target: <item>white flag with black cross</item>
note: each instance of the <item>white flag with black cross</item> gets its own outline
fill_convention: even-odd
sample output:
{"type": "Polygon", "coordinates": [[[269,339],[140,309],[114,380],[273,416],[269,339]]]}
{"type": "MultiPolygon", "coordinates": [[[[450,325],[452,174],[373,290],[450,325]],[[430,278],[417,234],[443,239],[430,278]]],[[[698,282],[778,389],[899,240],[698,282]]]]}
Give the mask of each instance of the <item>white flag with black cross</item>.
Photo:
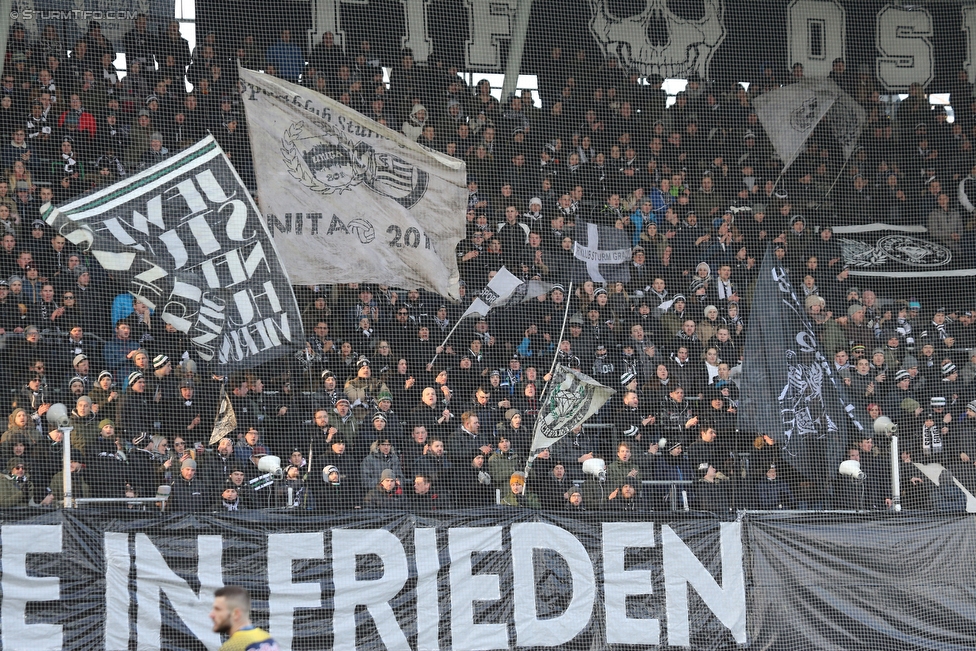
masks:
{"type": "Polygon", "coordinates": [[[577,226],[577,238],[574,244],[573,253],[576,260],[576,272],[573,278],[579,282],[590,280],[600,283],[613,282],[628,282],[630,278],[630,267],[628,263],[632,256],[632,249],[629,237],[624,230],[592,223],[582,223],[577,226]]]}

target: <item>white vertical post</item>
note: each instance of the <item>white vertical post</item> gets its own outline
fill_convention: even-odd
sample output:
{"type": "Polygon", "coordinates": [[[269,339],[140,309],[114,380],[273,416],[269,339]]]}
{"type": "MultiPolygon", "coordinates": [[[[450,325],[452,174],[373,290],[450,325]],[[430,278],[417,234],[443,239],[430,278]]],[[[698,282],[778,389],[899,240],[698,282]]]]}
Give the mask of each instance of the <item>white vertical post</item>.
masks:
{"type": "Polygon", "coordinates": [[[898,447],[898,439],[897,435],[892,434],[890,448],[891,476],[891,481],[893,508],[894,511],[900,512],[901,508],[900,499],[900,455],[898,447]]]}
{"type": "Polygon", "coordinates": [[[74,508],[72,490],[71,463],[71,444],[70,439],[72,427],[59,427],[62,434],[63,454],[62,464],[63,476],[64,508],[74,508]]]}

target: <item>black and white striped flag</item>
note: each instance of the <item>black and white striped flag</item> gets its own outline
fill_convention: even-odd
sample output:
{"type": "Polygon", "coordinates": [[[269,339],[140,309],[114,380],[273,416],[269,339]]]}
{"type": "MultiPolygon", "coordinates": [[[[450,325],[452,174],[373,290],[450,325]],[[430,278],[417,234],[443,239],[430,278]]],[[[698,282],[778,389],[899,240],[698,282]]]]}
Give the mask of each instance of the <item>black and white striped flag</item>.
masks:
{"type": "Polygon", "coordinates": [[[125,180],[83,196],[61,206],[42,205],[42,217],[51,228],[97,260],[100,266],[126,285],[126,291],[190,340],[192,357],[222,374],[264,363],[305,345],[299,307],[275,246],[251,196],[215,140],[209,136],[185,150],[125,180]]]}

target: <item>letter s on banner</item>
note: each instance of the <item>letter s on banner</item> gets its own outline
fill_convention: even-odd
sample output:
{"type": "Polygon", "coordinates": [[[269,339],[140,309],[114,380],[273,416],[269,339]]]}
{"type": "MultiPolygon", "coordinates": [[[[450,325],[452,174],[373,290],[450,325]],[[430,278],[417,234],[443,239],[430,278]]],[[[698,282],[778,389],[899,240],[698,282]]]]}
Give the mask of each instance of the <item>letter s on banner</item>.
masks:
{"type": "Polygon", "coordinates": [[[818,349],[818,343],[812,334],[805,330],[801,330],[797,332],[795,339],[802,352],[807,353],[815,353],[818,349]]]}
{"type": "Polygon", "coordinates": [[[934,74],[933,45],[931,41],[933,34],[933,22],[931,16],[924,7],[914,6],[910,10],[892,5],[886,5],[878,13],[876,19],[876,34],[877,48],[882,54],[876,60],[876,71],[879,81],[890,91],[906,92],[910,85],[916,82],[925,87],[932,81],[934,74]]]}

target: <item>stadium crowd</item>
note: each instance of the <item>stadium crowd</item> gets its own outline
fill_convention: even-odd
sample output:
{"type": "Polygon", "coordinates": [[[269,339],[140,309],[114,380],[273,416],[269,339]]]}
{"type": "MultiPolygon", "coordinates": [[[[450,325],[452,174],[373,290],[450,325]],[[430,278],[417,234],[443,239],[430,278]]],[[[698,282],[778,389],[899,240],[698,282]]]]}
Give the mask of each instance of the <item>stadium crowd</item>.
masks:
{"type": "Polygon", "coordinates": [[[898,423],[902,437],[902,495],[905,508],[948,508],[954,497],[924,480],[911,461],[940,461],[970,488],[976,485],[976,339],[971,296],[947,306],[854,283],[831,227],[871,221],[926,226],[930,237],[969,260],[976,249],[968,193],[972,179],[973,91],[963,70],[951,94],[954,121],[932,106],[920,85],[891,112],[869,71],[851,72],[837,59],[831,77],[867,110],[868,124],[851,161],[819,130],[785,174],[751,106],[755,96],[803,76],[802,67],[729,86],[692,77],[670,106],[662,81],[554,44],[539,78],[540,107],[528,90],[498,102],[486,80],[470,89],[448,62],[416,63],[408,50],[394,62],[382,62],[366,40],[342,50],[329,32],[308,53],[286,30],[263,52],[252,35],[232,44],[206,34],[192,52],[174,20],[156,35],[141,15],[121,44],[108,42],[96,21],[76,43],[65,43],[51,24],[31,43],[20,24],[12,25],[0,91],[0,324],[2,389],[10,398],[8,425],[0,440],[0,506],[56,506],[61,499],[61,433],[45,417],[53,402],[71,408],[71,463],[76,497],[153,497],[159,485],[171,485],[166,511],[216,511],[285,506],[322,512],[358,508],[434,510],[495,504],[573,512],[667,509],[676,503],[725,514],[737,508],[886,508],[891,504],[890,467],[869,423],[884,414],[898,423]],[[457,248],[463,299],[456,305],[416,289],[365,285],[297,287],[308,344],[294,356],[219,378],[192,356],[187,339],[120,288],[122,284],[41,221],[39,209],[124,178],[212,133],[245,178],[253,178],[245,126],[236,96],[236,62],[313,88],[424,144],[467,161],[467,236],[457,248]],[[847,449],[868,474],[862,502],[845,485],[793,472],[770,433],[739,431],[737,407],[746,334],[754,281],[767,246],[787,264],[811,320],[866,429],[847,449]],[[524,469],[547,375],[554,358],[618,391],[596,417],[540,454],[526,477],[524,469]],[[634,248],[626,283],[574,283],[573,236],[585,221],[624,230],[634,248]],[[538,278],[553,285],[547,296],[464,323],[444,341],[466,308],[501,266],[524,279],[538,278]],[[223,386],[235,410],[237,428],[217,443],[209,444],[223,386]],[[269,453],[282,459],[283,478],[267,484],[256,464],[269,453]],[[128,58],[124,77],[113,66],[117,52],[128,58]]]}

